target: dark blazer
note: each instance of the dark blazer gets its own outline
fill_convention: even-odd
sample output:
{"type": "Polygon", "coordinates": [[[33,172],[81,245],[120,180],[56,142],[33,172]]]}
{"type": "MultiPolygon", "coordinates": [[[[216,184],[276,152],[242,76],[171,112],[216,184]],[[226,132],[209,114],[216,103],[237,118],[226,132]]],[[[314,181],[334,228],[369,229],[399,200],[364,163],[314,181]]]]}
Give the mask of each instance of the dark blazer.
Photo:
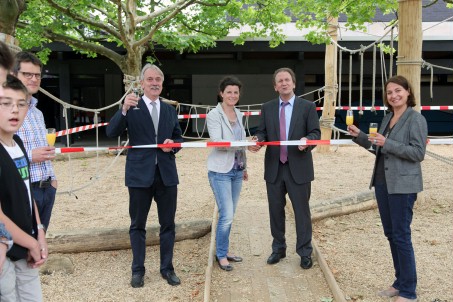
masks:
{"type": "MultiPolygon", "coordinates": [[[[294,103],[288,136],[288,140],[299,140],[304,137],[310,140],[319,140],[321,135],[318,117],[315,104],[307,100],[296,97],[294,103]]],[[[288,146],[288,162],[293,179],[298,184],[308,183],[314,180],[314,171],[311,150],[316,146],[311,146],[302,151],[298,150],[298,146],[288,146]]],[[[280,141],[279,110],[279,99],[277,98],[262,105],[261,114],[261,122],[255,134],[259,141],[280,141]]],[[[267,146],[265,156],[265,168],[264,179],[268,182],[275,183],[279,165],[280,151],[280,146],[267,146]]]]}
{"type": "MultiPolygon", "coordinates": [[[[0,146],[0,204],[5,215],[9,218],[22,230],[31,236],[37,238],[36,214],[34,210],[34,205],[30,210],[30,202],[27,188],[15,164],[1,143],[0,146]]],[[[27,258],[28,254],[28,249],[19,245],[14,243],[13,247],[8,251],[7,256],[11,258],[14,261],[27,258]]],[[[16,135],[14,135],[14,139],[21,149],[24,154],[29,166],[27,154],[21,139],[16,135]]]]}
{"type": "MultiPolygon", "coordinates": [[[[421,163],[424,159],[428,132],[426,119],[418,112],[408,107],[399,120],[394,126],[390,134],[386,139],[384,146],[376,148],[376,153],[381,151],[384,161],[384,169],[388,193],[391,194],[402,194],[417,193],[423,191],[423,185],[421,163]]],[[[368,140],[367,136],[364,132],[360,132],[358,137],[352,140],[365,148],[369,148],[371,144],[368,140]]],[[[383,134],[394,114],[389,113],[383,119],[378,133],[383,134]]],[[[370,189],[374,182],[376,164],[375,164],[370,185],[370,189]]]]}
{"type": "MultiPolygon", "coordinates": [[[[182,133],[177,116],[176,110],[170,105],[160,100],[160,107],[158,133],[157,140],[156,137],[154,127],[150,113],[144,100],[140,98],[138,106],[142,109],[138,110],[129,109],[125,117],[122,113],[121,109],[113,116],[106,130],[108,137],[115,137],[121,135],[127,127],[129,138],[129,144],[132,146],[154,144],[162,144],[165,139],[171,139],[176,143],[183,142],[182,133]]],[[[179,150],[174,148],[172,152],[164,152],[159,148],[151,148],[135,149],[133,148],[128,150],[125,172],[125,182],[127,187],[149,187],[153,184],[156,165],[156,155],[161,176],[165,186],[173,186],[179,184],[176,166],[175,153],[179,150]]]]}

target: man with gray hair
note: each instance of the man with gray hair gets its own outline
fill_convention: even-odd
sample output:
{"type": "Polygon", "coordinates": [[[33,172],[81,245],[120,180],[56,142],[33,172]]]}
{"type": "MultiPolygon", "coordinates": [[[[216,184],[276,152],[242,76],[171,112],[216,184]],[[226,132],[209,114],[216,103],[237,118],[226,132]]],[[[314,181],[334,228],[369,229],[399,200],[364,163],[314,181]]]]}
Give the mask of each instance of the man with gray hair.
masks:
{"type": "MultiPolygon", "coordinates": [[[[177,186],[179,182],[176,168],[175,153],[179,150],[176,148],[133,148],[128,150],[125,171],[125,182],[129,192],[129,211],[131,223],[129,232],[133,257],[131,287],[144,287],[146,240],[146,223],[152,200],[156,202],[160,228],[160,272],[162,276],[170,285],[175,286],[180,284],[180,279],[176,276],[172,262],[175,237],[175,215],[177,204],[177,186]]],[[[161,100],[160,95],[163,88],[164,75],[156,65],[146,64],[141,71],[140,82],[144,94],[141,98],[132,93],[126,96],[123,106],[112,118],[107,128],[107,136],[112,137],[120,136],[127,128],[131,146],[154,144],[165,144],[182,142],[182,133],[175,108],[161,100]]]]}

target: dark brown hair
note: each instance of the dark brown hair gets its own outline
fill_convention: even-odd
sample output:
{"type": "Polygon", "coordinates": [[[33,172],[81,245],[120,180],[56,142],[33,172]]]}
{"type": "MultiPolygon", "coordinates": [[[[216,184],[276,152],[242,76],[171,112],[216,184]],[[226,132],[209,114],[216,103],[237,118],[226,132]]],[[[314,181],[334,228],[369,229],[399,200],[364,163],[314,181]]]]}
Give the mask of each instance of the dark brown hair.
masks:
{"type": "Polygon", "coordinates": [[[405,77],[398,75],[390,78],[389,78],[385,84],[385,88],[383,92],[383,97],[384,103],[389,109],[389,110],[393,112],[393,108],[392,107],[389,103],[387,99],[387,94],[386,92],[388,84],[393,83],[402,86],[405,90],[409,92],[409,97],[408,95],[407,103],[408,107],[412,107],[416,106],[415,97],[413,93],[413,89],[412,86],[405,77]]]}
{"type": "Polygon", "coordinates": [[[20,91],[20,92],[24,93],[25,97],[27,98],[29,94],[27,89],[23,83],[17,78],[14,76],[8,73],[6,81],[1,85],[3,88],[4,89],[10,89],[16,91],[20,91]]]}
{"type": "Polygon", "coordinates": [[[15,61],[14,66],[12,71],[16,76],[20,70],[21,64],[23,62],[28,63],[32,63],[32,64],[40,67],[40,70],[42,70],[43,66],[42,62],[32,53],[23,51],[20,52],[15,55],[15,61]]]}

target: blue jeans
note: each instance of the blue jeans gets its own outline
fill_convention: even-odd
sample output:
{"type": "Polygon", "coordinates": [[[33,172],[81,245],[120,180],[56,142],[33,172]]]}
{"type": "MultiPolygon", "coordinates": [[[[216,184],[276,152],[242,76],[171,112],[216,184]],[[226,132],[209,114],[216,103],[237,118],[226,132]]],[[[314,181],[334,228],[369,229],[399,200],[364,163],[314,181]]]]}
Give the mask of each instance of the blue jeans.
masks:
{"type": "Polygon", "coordinates": [[[45,188],[38,188],[40,187],[32,184],[32,191],[34,200],[35,198],[36,204],[38,209],[41,222],[47,230],[49,226],[50,222],[51,215],[55,200],[56,193],[56,189],[52,186],[45,188]]]}
{"type": "Polygon", "coordinates": [[[387,185],[375,185],[375,192],[385,236],[389,241],[395,272],[396,279],[392,286],[399,290],[399,295],[405,298],[412,299],[416,299],[416,286],[417,282],[416,267],[414,251],[411,239],[411,230],[410,225],[412,221],[413,213],[413,207],[417,197],[417,193],[407,194],[389,194],[387,191],[387,185]]]}
{"type": "Polygon", "coordinates": [[[226,173],[219,173],[211,171],[208,171],[208,178],[215,197],[219,213],[216,235],[216,255],[218,259],[223,259],[227,257],[229,242],[229,236],[234,215],[238,202],[242,185],[243,171],[239,170],[233,169],[226,173]]]}

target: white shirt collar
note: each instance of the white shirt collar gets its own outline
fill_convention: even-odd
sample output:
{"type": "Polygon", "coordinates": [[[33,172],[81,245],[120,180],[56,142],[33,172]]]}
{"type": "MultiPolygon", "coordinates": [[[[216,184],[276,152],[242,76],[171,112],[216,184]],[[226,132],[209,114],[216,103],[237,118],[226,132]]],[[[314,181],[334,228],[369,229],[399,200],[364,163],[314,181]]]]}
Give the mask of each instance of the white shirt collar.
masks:
{"type": "Polygon", "coordinates": [[[160,104],[160,100],[158,97],[156,100],[152,100],[145,95],[142,96],[142,97],[145,102],[147,105],[151,105],[151,102],[155,101],[153,102],[157,103],[155,104],[159,106],[160,104]]]}
{"type": "MultiPolygon", "coordinates": [[[[291,106],[295,105],[294,104],[295,98],[295,93],[290,99],[289,101],[288,101],[291,106]]],[[[279,96],[279,104],[280,106],[283,101],[279,96]]]]}

